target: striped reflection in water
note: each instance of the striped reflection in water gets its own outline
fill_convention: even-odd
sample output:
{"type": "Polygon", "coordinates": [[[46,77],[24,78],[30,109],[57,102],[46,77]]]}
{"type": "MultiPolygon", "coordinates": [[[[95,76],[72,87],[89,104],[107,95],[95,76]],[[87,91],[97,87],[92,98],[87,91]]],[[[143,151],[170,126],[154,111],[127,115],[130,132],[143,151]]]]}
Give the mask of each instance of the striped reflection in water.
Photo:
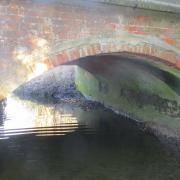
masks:
{"type": "Polygon", "coordinates": [[[4,103],[4,111],[2,116],[1,119],[3,122],[1,127],[0,128],[0,138],[4,139],[5,138],[12,136],[23,135],[38,135],[36,136],[48,135],[52,136],[53,135],[64,135],[68,133],[73,132],[78,129],[86,129],[83,125],[79,125],[77,119],[73,114],[73,110],[68,108],[57,105],[49,106],[37,104],[30,101],[23,101],[16,97],[12,96],[7,98],[6,103],[4,103]]]}

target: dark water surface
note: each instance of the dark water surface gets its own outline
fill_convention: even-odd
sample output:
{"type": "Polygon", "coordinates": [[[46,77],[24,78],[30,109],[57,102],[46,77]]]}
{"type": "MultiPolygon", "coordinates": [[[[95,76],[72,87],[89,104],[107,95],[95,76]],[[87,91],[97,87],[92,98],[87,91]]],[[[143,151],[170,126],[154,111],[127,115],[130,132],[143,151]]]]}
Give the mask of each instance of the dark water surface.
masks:
{"type": "Polygon", "coordinates": [[[41,105],[27,101],[23,101],[13,97],[9,97],[6,102],[1,103],[0,108],[0,180],[92,180],[180,180],[180,160],[166,150],[154,136],[146,134],[138,128],[135,123],[123,117],[117,115],[110,111],[99,108],[84,109],[71,104],[61,104],[41,105]]]}

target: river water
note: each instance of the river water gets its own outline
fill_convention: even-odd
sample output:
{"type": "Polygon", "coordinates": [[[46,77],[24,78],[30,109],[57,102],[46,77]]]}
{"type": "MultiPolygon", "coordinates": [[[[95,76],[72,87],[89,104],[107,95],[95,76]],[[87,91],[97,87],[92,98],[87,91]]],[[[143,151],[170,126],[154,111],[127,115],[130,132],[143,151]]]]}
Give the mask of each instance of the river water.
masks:
{"type": "Polygon", "coordinates": [[[152,135],[144,133],[134,122],[124,117],[114,114],[113,112],[102,107],[82,108],[72,103],[55,103],[39,104],[34,102],[22,100],[12,96],[0,104],[0,180],[92,180],[180,180],[180,160],[171,153],[159,142],[157,138],[152,135]]]}

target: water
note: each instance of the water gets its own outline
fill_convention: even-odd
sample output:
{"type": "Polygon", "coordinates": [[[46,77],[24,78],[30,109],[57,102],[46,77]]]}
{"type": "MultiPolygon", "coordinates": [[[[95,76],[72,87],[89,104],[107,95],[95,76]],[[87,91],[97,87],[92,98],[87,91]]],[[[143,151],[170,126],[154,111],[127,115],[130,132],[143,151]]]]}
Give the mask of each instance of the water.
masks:
{"type": "Polygon", "coordinates": [[[0,180],[83,180],[175,180],[180,180],[180,160],[166,150],[154,136],[146,134],[137,127],[136,123],[133,122],[101,107],[88,109],[81,108],[73,104],[48,104],[44,105],[18,99],[11,96],[8,100],[0,105],[0,180]]]}

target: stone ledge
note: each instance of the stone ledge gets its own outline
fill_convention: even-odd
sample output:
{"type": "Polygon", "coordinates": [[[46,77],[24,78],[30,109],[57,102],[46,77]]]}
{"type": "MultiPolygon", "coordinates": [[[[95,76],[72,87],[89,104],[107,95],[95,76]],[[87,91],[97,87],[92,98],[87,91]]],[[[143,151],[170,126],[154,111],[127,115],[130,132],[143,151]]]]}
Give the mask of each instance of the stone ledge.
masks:
{"type": "Polygon", "coordinates": [[[162,11],[174,13],[180,13],[180,2],[179,4],[178,0],[174,0],[172,3],[172,0],[171,1],[165,0],[158,0],[160,1],[154,0],[96,0],[97,2],[101,2],[103,3],[116,5],[127,6],[135,8],[149,9],[150,10],[162,11]]]}

